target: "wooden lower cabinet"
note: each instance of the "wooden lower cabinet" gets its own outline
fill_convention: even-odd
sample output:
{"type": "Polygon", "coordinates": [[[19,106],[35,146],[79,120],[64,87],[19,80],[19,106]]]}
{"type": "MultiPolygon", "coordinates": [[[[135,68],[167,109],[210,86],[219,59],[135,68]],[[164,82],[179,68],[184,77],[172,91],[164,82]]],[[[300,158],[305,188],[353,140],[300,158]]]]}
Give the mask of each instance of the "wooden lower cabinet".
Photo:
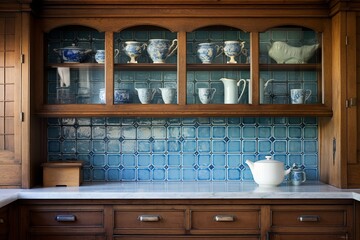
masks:
{"type": "Polygon", "coordinates": [[[268,236],[267,240],[346,240],[350,239],[348,235],[346,234],[333,233],[325,234],[311,234],[300,232],[301,233],[283,234],[269,234],[269,238],[268,236]]]}
{"type": "Polygon", "coordinates": [[[148,239],[171,240],[175,239],[176,240],[182,240],[193,239],[200,240],[198,239],[205,240],[203,239],[220,240],[224,239],[229,240],[233,240],[237,239],[244,240],[260,240],[260,236],[213,236],[209,235],[191,236],[163,236],[159,235],[145,236],[141,235],[143,236],[117,236],[112,239],[117,240],[137,240],[148,239]]]}
{"type": "Polygon", "coordinates": [[[20,239],[43,240],[47,239],[76,240],[88,239],[93,240],[111,239],[116,240],[129,240],[152,239],[168,240],[173,239],[179,240],[186,239],[209,239],[218,240],[222,239],[261,240],[333,240],[338,239],[359,240],[359,236],[354,235],[359,224],[355,222],[354,212],[356,203],[352,200],[240,200],[223,200],[94,200],[90,201],[82,200],[24,200],[20,202],[20,239]]]}

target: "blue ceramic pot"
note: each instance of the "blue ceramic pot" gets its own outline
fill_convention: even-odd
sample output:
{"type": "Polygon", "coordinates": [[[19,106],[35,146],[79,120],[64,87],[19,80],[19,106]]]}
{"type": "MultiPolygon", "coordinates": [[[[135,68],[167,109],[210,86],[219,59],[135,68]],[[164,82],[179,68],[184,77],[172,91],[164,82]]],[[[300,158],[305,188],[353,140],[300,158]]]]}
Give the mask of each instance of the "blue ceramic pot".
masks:
{"type": "Polygon", "coordinates": [[[147,51],[149,55],[153,62],[154,63],[165,63],[165,61],[169,56],[173,55],[177,48],[177,38],[172,41],[171,41],[167,39],[150,39],[148,44],[147,51]]]}
{"type": "Polygon", "coordinates": [[[62,62],[67,63],[79,63],[84,61],[84,59],[93,51],[90,49],[85,49],[77,47],[76,47],[74,43],[72,46],[64,47],[66,48],[54,49],[54,50],[61,58],[62,62]]]}

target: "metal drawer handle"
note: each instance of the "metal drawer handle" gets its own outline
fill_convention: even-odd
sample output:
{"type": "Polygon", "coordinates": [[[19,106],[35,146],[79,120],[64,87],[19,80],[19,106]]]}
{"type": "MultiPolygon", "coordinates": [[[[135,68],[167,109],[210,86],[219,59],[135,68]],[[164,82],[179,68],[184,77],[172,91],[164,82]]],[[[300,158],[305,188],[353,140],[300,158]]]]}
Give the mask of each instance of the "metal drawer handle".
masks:
{"type": "Polygon", "coordinates": [[[55,219],[57,220],[55,221],[62,222],[75,222],[76,220],[76,216],[74,215],[57,215],[55,219]]]}
{"type": "Polygon", "coordinates": [[[5,222],[6,221],[2,218],[0,218],[0,224],[4,224],[5,222]]]}
{"type": "Polygon", "coordinates": [[[158,215],[140,215],[139,217],[138,215],[138,220],[141,222],[156,222],[160,221],[161,217],[158,215]]]}
{"type": "Polygon", "coordinates": [[[320,217],[315,215],[302,215],[304,216],[299,216],[298,219],[300,222],[318,222],[320,219],[320,217]]]}
{"type": "Polygon", "coordinates": [[[233,222],[235,221],[235,217],[230,215],[218,215],[214,216],[214,221],[219,222],[233,222]]]}

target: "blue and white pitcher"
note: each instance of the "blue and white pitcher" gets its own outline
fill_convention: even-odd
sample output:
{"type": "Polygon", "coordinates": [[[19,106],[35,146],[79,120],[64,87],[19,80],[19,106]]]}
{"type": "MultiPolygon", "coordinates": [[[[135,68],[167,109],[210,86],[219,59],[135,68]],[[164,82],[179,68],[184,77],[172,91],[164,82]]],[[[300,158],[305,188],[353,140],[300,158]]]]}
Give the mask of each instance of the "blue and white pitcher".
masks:
{"type": "Polygon", "coordinates": [[[223,52],[223,47],[217,45],[213,43],[200,43],[198,46],[198,48],[197,53],[199,58],[203,64],[210,64],[216,57],[220,56],[223,52]]]}
{"type": "Polygon", "coordinates": [[[154,63],[165,63],[165,60],[169,57],[174,54],[177,49],[177,39],[171,40],[173,41],[166,39],[150,39],[148,44],[147,51],[149,55],[153,62],[154,63]]]}

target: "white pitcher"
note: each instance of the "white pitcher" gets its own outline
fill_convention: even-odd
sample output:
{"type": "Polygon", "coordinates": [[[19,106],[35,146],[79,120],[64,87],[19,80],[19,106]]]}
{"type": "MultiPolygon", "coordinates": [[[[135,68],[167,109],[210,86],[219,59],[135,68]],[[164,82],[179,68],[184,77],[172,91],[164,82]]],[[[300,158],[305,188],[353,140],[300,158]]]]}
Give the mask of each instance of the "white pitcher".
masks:
{"type": "Polygon", "coordinates": [[[236,80],[227,78],[221,78],[220,80],[223,82],[224,86],[224,104],[235,104],[239,103],[240,100],[243,95],[246,88],[247,82],[245,79],[236,80]],[[243,85],[240,96],[239,95],[239,87],[241,82],[243,82],[243,85]]]}

